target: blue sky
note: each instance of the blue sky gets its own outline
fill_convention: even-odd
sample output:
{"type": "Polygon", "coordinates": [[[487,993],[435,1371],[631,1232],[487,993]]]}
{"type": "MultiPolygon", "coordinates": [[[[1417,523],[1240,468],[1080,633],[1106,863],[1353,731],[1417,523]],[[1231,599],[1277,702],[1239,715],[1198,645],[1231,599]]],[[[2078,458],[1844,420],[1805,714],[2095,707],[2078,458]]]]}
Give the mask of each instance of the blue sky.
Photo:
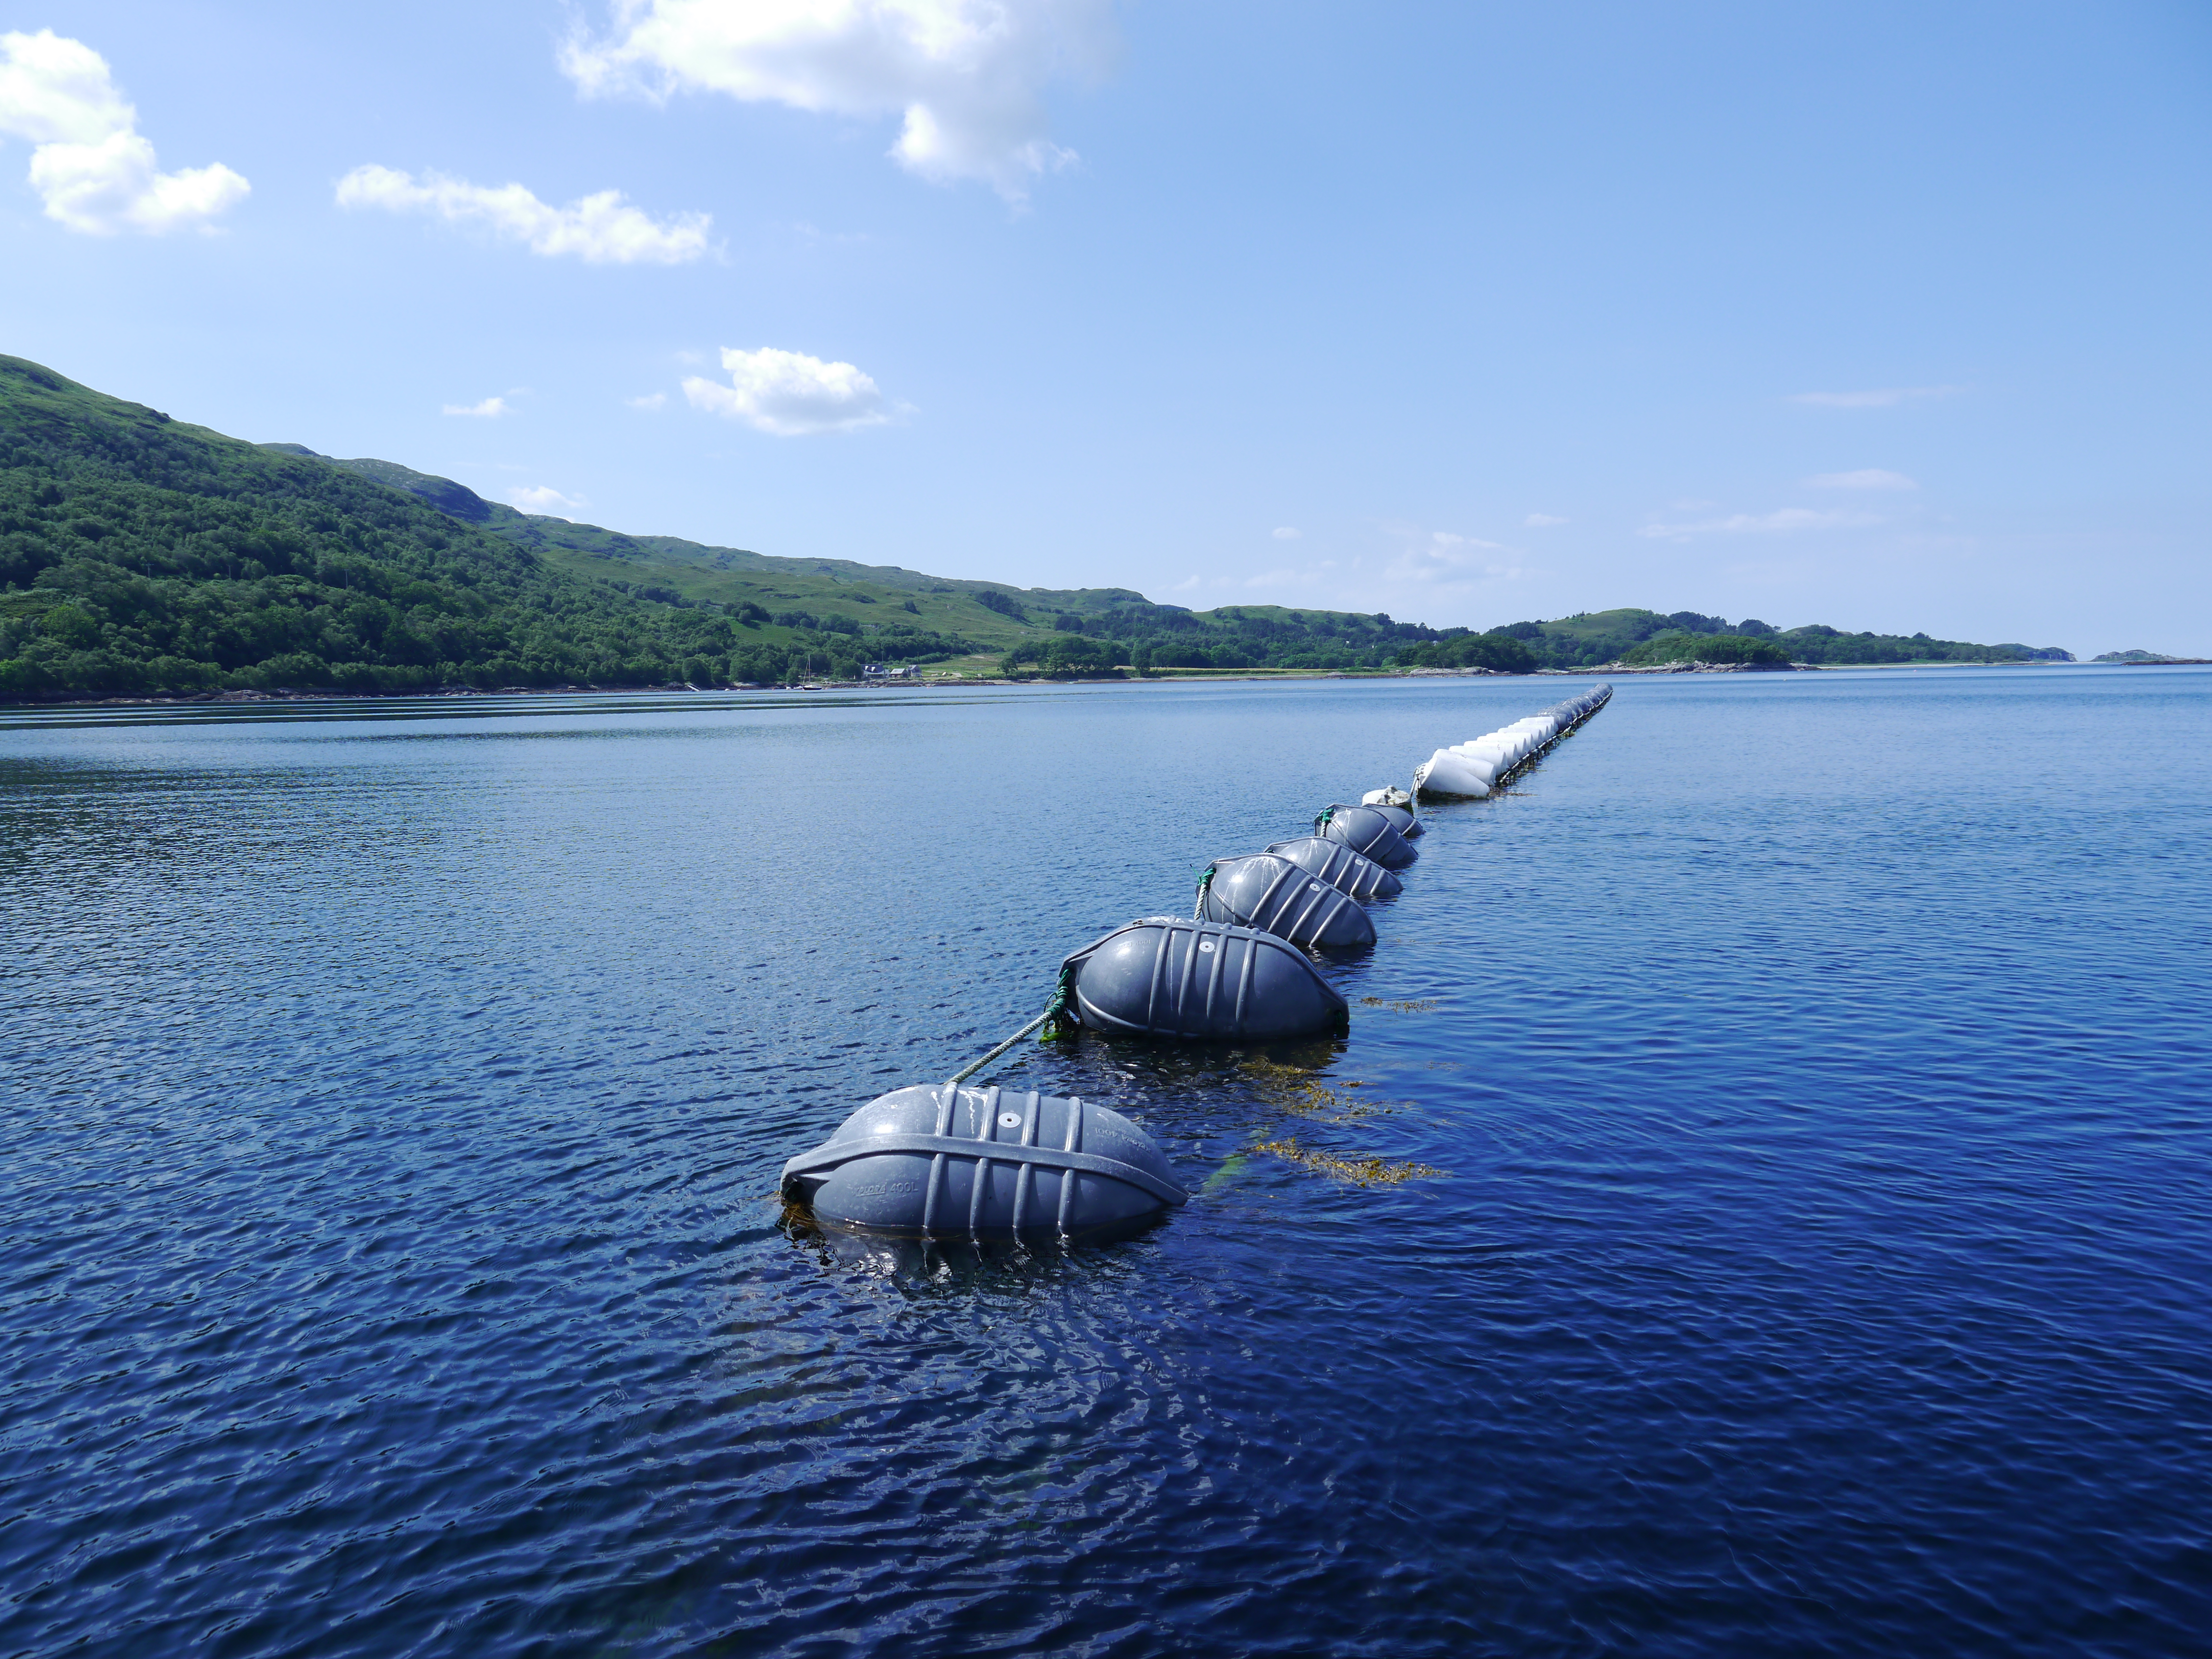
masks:
{"type": "Polygon", "coordinates": [[[1173,603],[1322,605],[1474,626],[1626,604],[1972,639],[2212,654],[2207,389],[2212,374],[2212,10],[2190,0],[1977,3],[1115,4],[1109,0],[510,0],[363,7],[61,1],[0,17],[0,348],[236,435],[398,460],[539,511],[784,555],[847,557],[1030,586],[1127,586],[1173,603]]]}

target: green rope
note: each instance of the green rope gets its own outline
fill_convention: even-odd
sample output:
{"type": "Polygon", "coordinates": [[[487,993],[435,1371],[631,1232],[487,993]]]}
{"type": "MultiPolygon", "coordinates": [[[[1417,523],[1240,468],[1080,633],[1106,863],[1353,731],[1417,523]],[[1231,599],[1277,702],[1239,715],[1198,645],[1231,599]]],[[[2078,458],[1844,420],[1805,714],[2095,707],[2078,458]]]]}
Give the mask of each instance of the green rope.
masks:
{"type": "Polygon", "coordinates": [[[1062,967],[1052,997],[1046,1006],[1039,1035],[1042,1042],[1072,1036],[1075,1029],[1074,1020],[1068,1012],[1073,998],[1073,967],[1070,964],[1062,967]]]}

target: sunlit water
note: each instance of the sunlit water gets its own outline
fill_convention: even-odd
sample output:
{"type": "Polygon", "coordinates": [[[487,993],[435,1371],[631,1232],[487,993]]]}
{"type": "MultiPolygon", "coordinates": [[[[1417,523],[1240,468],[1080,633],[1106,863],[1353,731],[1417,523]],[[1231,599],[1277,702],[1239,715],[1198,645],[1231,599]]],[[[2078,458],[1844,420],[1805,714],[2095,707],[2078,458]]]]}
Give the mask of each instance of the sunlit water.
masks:
{"type": "Polygon", "coordinates": [[[1041,1006],[1060,956],[1134,915],[1183,909],[1206,860],[1297,832],[1315,811],[1589,682],[1548,679],[364,705],[0,714],[8,1130],[0,1157],[0,1655],[2159,1654],[2200,1651],[2212,1625],[2212,1125],[2206,1077],[2212,676],[2190,670],[1966,671],[1638,679],[1506,798],[1439,810],[1372,956],[1328,969],[1354,1005],[1349,1042],[1267,1054],[1027,1043],[998,1079],[1099,1099],[1140,1117],[1200,1198],[1140,1240],[1082,1252],[921,1259],[835,1249],[783,1225],[776,1171],[876,1092],[944,1077],[1041,1006]],[[1363,1188],[1253,1147],[1284,1140],[1445,1172],[1363,1188]]]}

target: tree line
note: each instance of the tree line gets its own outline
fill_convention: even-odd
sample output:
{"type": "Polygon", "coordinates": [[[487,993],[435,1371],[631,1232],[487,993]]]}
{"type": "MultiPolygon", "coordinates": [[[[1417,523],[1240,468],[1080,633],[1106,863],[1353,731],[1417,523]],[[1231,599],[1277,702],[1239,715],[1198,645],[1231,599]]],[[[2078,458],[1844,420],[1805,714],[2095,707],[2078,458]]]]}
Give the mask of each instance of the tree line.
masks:
{"type": "Polygon", "coordinates": [[[580,579],[552,569],[536,554],[447,515],[410,495],[336,467],[230,440],[87,390],[22,360],[0,358],[0,695],[20,697],[288,688],[407,692],[449,685],[646,684],[856,677],[864,661],[933,660],[975,650],[975,642],[897,622],[865,631],[846,619],[696,605],[641,585],[580,579]],[[787,641],[759,636],[772,622],[794,632],[787,641]]]}
{"type": "Polygon", "coordinates": [[[1689,611],[1666,613],[1627,608],[1541,622],[1508,623],[1479,635],[1449,629],[1436,641],[1407,647],[1397,657],[1405,665],[1494,667],[1509,672],[1588,668],[1614,662],[1640,666],[1694,660],[1778,666],[1795,662],[1840,665],[1925,661],[2018,662],[2072,659],[2063,649],[2013,643],[1986,645],[1936,639],[1923,632],[1907,635],[1850,633],[1818,623],[1781,630],[1755,617],[1731,623],[1723,617],[1689,611]]]}
{"type": "MultiPolygon", "coordinates": [[[[15,697],[293,687],[401,692],[446,686],[705,684],[858,678],[866,663],[926,663],[980,653],[976,641],[922,628],[910,599],[884,622],[701,603],[651,582],[566,574],[532,549],[444,513],[411,495],[321,460],[234,441],[94,392],[21,359],[0,357],[0,695],[15,697]]],[[[987,588],[975,595],[987,610],[1053,631],[1004,653],[1004,672],[1066,678],[1169,669],[1480,667],[1508,672],[1686,659],[1843,663],[2064,659],[2063,650],[1844,632],[1818,624],[1780,631],[1758,620],[1623,610],[1477,630],[1400,623],[1389,615],[1230,605],[1203,614],[1118,591],[1093,611],[1034,611],[1013,595],[987,588]]]]}

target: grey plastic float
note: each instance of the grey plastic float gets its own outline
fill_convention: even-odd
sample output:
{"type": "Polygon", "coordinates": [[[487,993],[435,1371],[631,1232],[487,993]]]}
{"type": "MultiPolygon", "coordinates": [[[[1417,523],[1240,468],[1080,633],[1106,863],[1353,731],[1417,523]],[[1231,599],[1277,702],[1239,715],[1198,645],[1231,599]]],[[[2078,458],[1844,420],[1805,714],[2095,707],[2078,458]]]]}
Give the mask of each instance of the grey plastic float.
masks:
{"type": "Polygon", "coordinates": [[[1315,834],[1338,842],[1387,868],[1395,870],[1405,868],[1418,860],[1419,853],[1398,831],[1381,809],[1337,803],[1326,809],[1315,821],[1315,834]]]}
{"type": "Polygon", "coordinates": [[[1405,806],[1391,803],[1362,802],[1362,808],[1382,813],[1403,838],[1409,842],[1418,838],[1425,833],[1425,827],[1415,813],[1405,806]]]}
{"type": "Polygon", "coordinates": [[[1364,806],[1385,810],[1394,824],[1409,842],[1425,834],[1425,827],[1413,810],[1416,797],[1408,790],[1394,786],[1388,786],[1366,792],[1361,796],[1359,804],[1364,806]]]}
{"type": "Polygon", "coordinates": [[[1308,947],[1336,950],[1372,947],[1377,939],[1373,923],[1353,899],[1285,857],[1266,853],[1220,860],[1209,866],[1199,885],[1199,913],[1202,919],[1261,929],[1308,947]]]}
{"type": "Polygon", "coordinates": [[[807,1205],[818,1222],[860,1231],[926,1237],[1094,1237],[1128,1230],[1188,1201],[1158,1146],[1138,1126],[1112,1110],[1079,1099],[948,1085],[904,1088],[880,1097],[852,1115],[824,1145],[786,1164],[781,1183],[786,1200],[807,1205]]]}
{"type": "Polygon", "coordinates": [[[1157,917],[1134,921],[1064,959],[1061,982],[1074,1023],[1097,1032],[1217,1041],[1275,1041],[1348,1030],[1348,1006],[1297,947],[1270,932],[1206,921],[1157,917]]]}
{"type": "Polygon", "coordinates": [[[1395,896],[1402,892],[1403,884],[1398,876],[1340,842],[1309,835],[1271,844],[1264,850],[1286,858],[1352,898],[1363,901],[1395,896]]]}

